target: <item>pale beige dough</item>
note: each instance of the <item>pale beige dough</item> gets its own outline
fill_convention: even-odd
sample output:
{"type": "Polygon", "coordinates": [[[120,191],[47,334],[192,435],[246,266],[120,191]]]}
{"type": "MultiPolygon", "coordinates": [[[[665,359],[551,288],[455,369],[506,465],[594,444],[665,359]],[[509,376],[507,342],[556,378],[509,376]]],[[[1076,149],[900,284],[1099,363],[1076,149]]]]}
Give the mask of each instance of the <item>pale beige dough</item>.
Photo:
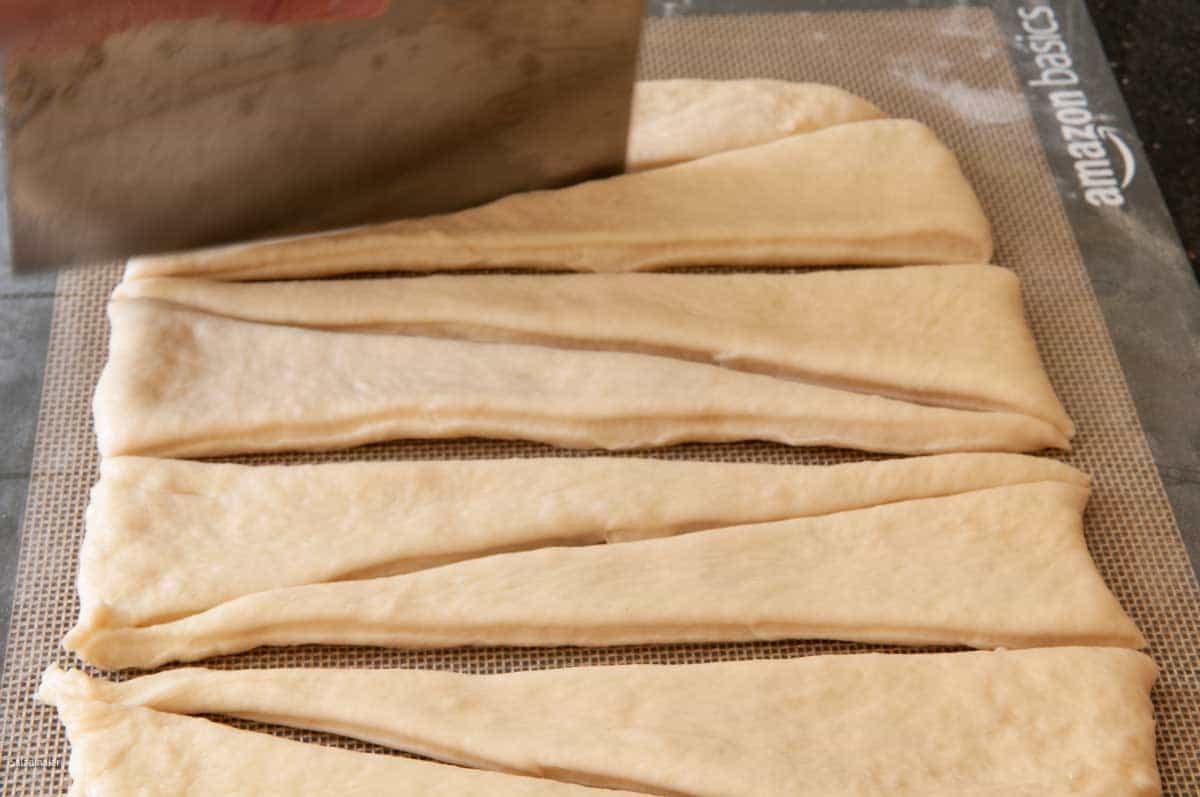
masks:
{"type": "Polygon", "coordinates": [[[157,623],[207,609],[234,598],[279,587],[396,574],[504,551],[550,546],[632,541],[732,525],[825,514],[911,499],[954,494],[993,486],[1049,480],[1087,486],[1085,474],[1050,459],[1004,454],[960,454],[825,466],[791,466],[606,458],[428,462],[366,462],[295,466],[248,466],[133,457],[105,458],[87,510],[78,581],[83,626],[99,624],[89,618],[98,615],[108,627],[157,623]]]}
{"type": "Polygon", "coordinates": [[[176,278],[138,279],[119,285],[114,298],[151,298],[230,318],[332,330],[382,331],[473,340],[532,343],[563,347],[644,352],[705,362],[834,387],[936,405],[1024,413],[1051,423],[1069,438],[1074,430],[1046,375],[1023,315],[1018,279],[1005,268],[966,265],[791,274],[682,275],[450,276],[409,279],[289,282],[244,284],[176,278]]]}
{"type": "Polygon", "coordinates": [[[191,457],[264,451],[325,450],[396,438],[496,437],[534,440],[566,447],[622,449],[670,445],[678,442],[762,439],[794,445],[829,445],[892,453],[937,453],[957,451],[1032,451],[1048,447],[1069,448],[1067,436],[1048,423],[1022,414],[936,408],[652,355],[619,352],[569,351],[534,345],[468,342],[385,334],[337,333],[230,320],[142,299],[111,301],[109,358],[95,391],[94,406],[98,446],[104,457],[133,454],[191,457]]]}
{"type": "Polygon", "coordinates": [[[307,277],[373,271],[422,271],[512,267],[603,272],[638,271],[689,265],[752,266],[887,265],[987,262],[993,253],[990,229],[979,202],[954,157],[930,129],[912,120],[882,120],[845,124],[655,170],[582,183],[568,188],[512,195],[480,207],[449,214],[404,220],[319,235],[129,260],[127,278],[191,275],[233,280],[307,277]]]}
{"type": "Polygon", "coordinates": [[[637,797],[633,792],[601,790],[544,779],[481,771],[385,755],[357,752],[274,737],[264,733],[241,730],[207,720],[87,699],[73,683],[50,671],[39,693],[40,699],[56,706],[72,747],[69,764],[72,781],[69,797],[263,797],[328,796],[359,797],[428,797],[433,794],[460,797],[637,797]]]}
{"type": "Polygon", "coordinates": [[[176,621],[134,628],[107,628],[101,615],[69,632],[63,644],[88,663],[105,668],[152,667],[270,645],[351,644],[398,647],[653,644],[799,638],[829,638],[899,644],[962,644],[977,647],[1064,645],[1142,646],[1145,641],[1101,579],[1084,544],[1081,519],[1088,489],[1060,482],[1039,482],[910,501],[816,517],[732,527],[617,545],[548,548],[489,556],[397,576],[282,588],[251,594],[176,621]]]}
{"type": "Polygon", "coordinates": [[[724,80],[671,79],[638,81],[635,85],[625,171],[632,172],[669,165],[733,149],[738,149],[839,124],[883,118],[887,115],[872,103],[841,89],[827,85],[764,79],[724,80]]]}
{"type": "Polygon", "coordinates": [[[335,733],[455,763],[592,784],[699,797],[826,797],[830,795],[978,795],[1048,797],[1055,795],[1159,795],[1150,692],[1157,668],[1144,654],[1119,649],[1057,648],[1022,651],[902,655],[868,654],[668,666],[586,667],[480,676],[416,670],[174,670],[118,683],[90,679],[81,672],[48,671],[44,690],[95,700],[189,714],[218,714],[335,733]]]}

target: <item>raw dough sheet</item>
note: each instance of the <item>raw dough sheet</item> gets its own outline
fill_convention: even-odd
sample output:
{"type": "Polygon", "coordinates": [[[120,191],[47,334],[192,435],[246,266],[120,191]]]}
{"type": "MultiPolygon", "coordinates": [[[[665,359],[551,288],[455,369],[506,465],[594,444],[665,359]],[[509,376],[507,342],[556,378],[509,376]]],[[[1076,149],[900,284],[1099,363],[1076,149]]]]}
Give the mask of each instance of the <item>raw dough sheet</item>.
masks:
{"type": "Polygon", "coordinates": [[[109,627],[104,611],[85,618],[63,643],[88,663],[108,669],[143,668],[249,650],[261,645],[358,644],[408,648],[508,645],[530,646],[643,644],[825,638],[901,644],[965,644],[980,648],[1055,645],[1107,645],[1140,648],[1146,643],[1099,578],[1083,542],[1082,517],[1088,490],[1060,482],[1035,482],[895,503],[828,515],[730,527],[622,544],[544,548],[483,557],[390,577],[298,585],[251,593],[181,619],[137,627],[109,627]]]}
{"type": "Polygon", "coordinates": [[[128,262],[129,279],[153,276],[203,276],[233,279],[269,279],[326,276],[364,272],[523,268],[607,272],[641,271],[682,266],[898,265],[932,263],[990,262],[993,246],[987,221],[952,152],[925,125],[906,119],[880,119],[835,126],[652,170],[579,183],[566,188],[509,195],[488,204],[451,213],[256,244],[241,244],[174,255],[137,257],[128,262]]]}
{"type": "Polygon", "coordinates": [[[149,278],[122,282],[113,299],[151,299],[229,319],[330,331],[415,335],[466,341],[520,343],[565,349],[635,352],[716,365],[730,369],[938,406],[1021,413],[1048,422],[1069,438],[1074,432],[1048,381],[1024,317],[1018,279],[1008,270],[981,264],[811,271],[803,274],[655,274],[448,276],[362,280],[325,280],[243,283],[175,278],[149,278]]]}
{"type": "Polygon", "coordinates": [[[784,797],[879,794],[894,797],[1053,797],[1080,793],[1147,797],[1158,794],[1149,693],[1156,669],[1148,657],[1124,649],[1058,648],[988,653],[834,656],[682,666],[586,667],[485,676],[406,670],[281,669],[228,672],[184,668],[116,684],[49,669],[38,696],[61,705],[88,699],[171,712],[246,717],[294,727],[324,729],[452,763],[662,795],[784,797]]]}
{"type": "Polygon", "coordinates": [[[256,466],[122,456],[105,460],[87,512],[78,579],[82,617],[102,611],[108,626],[139,625],[179,618],[242,595],[292,585],[395,575],[495,553],[551,546],[630,542],[729,526],[822,515],[1009,484],[1056,481],[1087,488],[1086,475],[1050,458],[999,454],[962,454],[804,467],[596,457],[425,462],[359,462],[305,466],[256,466]]]}
{"type": "MultiPolygon", "coordinates": [[[[1200,687],[1195,674],[1200,642],[1200,596],[1170,510],[1024,101],[990,9],[957,7],[953,9],[691,17],[651,20],[645,31],[644,77],[763,77],[831,83],[868,98],[893,116],[911,116],[927,122],[958,156],[993,225],[998,264],[1015,269],[1021,279],[1026,311],[1050,378],[1078,429],[1074,451],[1062,459],[1095,477],[1086,517],[1087,543],[1106,581],[1146,635],[1161,677],[1154,692],[1158,763],[1167,795],[1200,794],[1200,687]]],[[[66,792],[67,744],[54,711],[31,700],[43,671],[51,662],[73,664],[58,644],[78,617],[74,579],[89,490],[99,477],[90,406],[94,384],[105,358],[108,331],[103,304],[121,275],[115,267],[60,276],[37,447],[24,523],[14,609],[0,697],[0,793],[42,797],[66,792]]],[[[782,642],[727,645],[643,646],[603,649],[393,651],[357,648],[272,649],[209,662],[205,666],[426,667],[481,673],[587,664],[699,662],[866,650],[872,646],[819,642],[782,642]]],[[[259,463],[578,455],[531,444],[465,441],[390,444],[334,454],[243,458],[259,463]]],[[[811,464],[861,460],[862,454],[755,444],[685,446],[652,454],[672,458],[811,464]]],[[[274,729],[277,734],[362,750],[379,748],[339,737],[274,729]]]]}
{"type": "Polygon", "coordinates": [[[1048,381],[1022,314],[1017,278],[1009,270],[987,266],[927,266],[895,269],[775,275],[623,275],[466,277],[241,285],[190,280],[138,280],[121,285],[109,307],[109,357],[94,398],[98,442],[102,455],[208,456],[277,451],[318,451],[392,439],[481,437],[530,440],[573,448],[629,449],[698,441],[768,440],[793,445],[829,445],[884,453],[1065,449],[1074,430],[1048,381]]]}

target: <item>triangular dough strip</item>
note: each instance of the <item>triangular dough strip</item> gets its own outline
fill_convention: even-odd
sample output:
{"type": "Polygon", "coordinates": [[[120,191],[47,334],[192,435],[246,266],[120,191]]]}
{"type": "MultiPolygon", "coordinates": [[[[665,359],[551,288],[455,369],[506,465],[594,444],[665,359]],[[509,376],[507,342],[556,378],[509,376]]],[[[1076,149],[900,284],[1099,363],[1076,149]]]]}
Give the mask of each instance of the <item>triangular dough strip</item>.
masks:
{"type": "Polygon", "coordinates": [[[876,120],[842,125],[659,169],[584,183],[567,188],[512,195],[474,209],[323,234],[130,260],[125,274],[132,279],[150,276],[204,276],[231,280],[308,277],[372,271],[426,271],[511,267],[606,272],[704,265],[737,266],[881,265],[987,262],[993,253],[990,227],[954,156],[928,127],[911,120],[876,120]]]}
{"type": "Polygon", "coordinates": [[[122,283],[113,298],[150,298],[229,318],[338,331],[383,331],[426,336],[658,354],[938,406],[1024,413],[1048,422],[1070,437],[1074,430],[1048,379],[1023,314],[1018,279],[1005,268],[969,265],[916,267],[793,274],[687,274],[524,276],[438,276],[421,279],[322,281],[244,284],[175,278],[152,278],[122,283]]]}
{"type": "Polygon", "coordinates": [[[107,626],[141,625],[179,618],[246,594],[280,587],[402,573],[498,552],[556,545],[578,545],[646,539],[718,527],[832,513],[910,499],[953,494],[1000,485],[1055,480],[1086,487],[1088,478],[1070,466],[1045,458],[1000,454],[958,454],[823,466],[794,466],[607,458],[531,459],[436,462],[365,462],[294,466],[251,466],[131,457],[105,458],[89,505],[78,580],[83,620],[102,607],[107,626]]]}
{"type": "Polygon", "coordinates": [[[791,135],[809,132],[839,124],[884,118],[887,114],[871,103],[842,89],[827,85],[762,79],[730,80],[669,79],[637,81],[634,90],[631,121],[625,167],[628,172],[657,168],[717,153],[764,143],[791,135]]]}
{"type": "Polygon", "coordinates": [[[169,712],[219,714],[340,734],[452,762],[592,784],[620,783],[634,789],[700,797],[825,797],[836,794],[961,795],[1158,795],[1153,714],[1149,694],[1157,669],[1145,654],[1110,648],[1056,648],[1019,651],[903,655],[865,654],[703,664],[589,667],[484,675],[411,670],[174,670],[118,683],[89,679],[80,672],[48,671],[45,681],[51,690],[169,712]]]}
{"type": "Polygon", "coordinates": [[[178,621],[136,628],[104,628],[102,616],[69,632],[63,644],[89,663],[106,668],[151,667],[270,645],[321,643],[413,647],[517,645],[606,645],[820,638],[903,644],[963,644],[978,647],[1028,647],[1054,644],[1141,647],[1145,641],[1100,578],[1084,544],[1081,518],[1088,490],[1059,482],[1043,482],[905,502],[825,516],[727,528],[620,545],[544,549],[491,556],[393,577],[284,588],[245,596],[178,621]]]}
{"type": "Polygon", "coordinates": [[[72,747],[69,765],[72,778],[71,797],[181,797],[295,797],[299,795],[361,797],[428,797],[433,794],[460,797],[636,797],[633,792],[596,789],[550,780],[474,770],[380,754],[365,753],[305,743],[219,724],[208,720],[82,698],[62,674],[49,671],[38,697],[56,706],[72,747]]]}
{"type": "Polygon", "coordinates": [[[934,408],[656,356],[616,352],[566,351],[539,346],[466,342],[381,334],[336,333],[237,321],[192,312],[149,300],[111,301],[109,359],[97,385],[94,403],[99,451],[105,456],[137,454],[187,457],[284,450],[325,450],[396,438],[496,437],[534,440],[567,447],[636,448],[695,441],[769,440],[794,445],[830,445],[893,453],[938,453],[954,451],[1032,451],[1048,447],[1069,448],[1066,436],[1047,423],[1024,415],[934,408]]]}

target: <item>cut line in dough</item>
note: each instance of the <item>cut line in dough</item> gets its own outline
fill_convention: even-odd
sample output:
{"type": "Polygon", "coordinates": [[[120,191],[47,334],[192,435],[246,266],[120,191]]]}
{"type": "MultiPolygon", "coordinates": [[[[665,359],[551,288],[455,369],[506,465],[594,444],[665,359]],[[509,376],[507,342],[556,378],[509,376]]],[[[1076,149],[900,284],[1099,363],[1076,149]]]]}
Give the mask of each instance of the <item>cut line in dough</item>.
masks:
{"type": "Polygon", "coordinates": [[[1005,268],[966,265],[910,267],[788,274],[702,274],[471,276],[243,284],[178,278],[151,278],[122,283],[113,295],[118,299],[155,299],[193,310],[240,320],[336,331],[386,332],[433,337],[654,354],[937,406],[1017,412],[1048,422],[1069,438],[1075,432],[1047,377],[1025,320],[1017,277],[1005,268]]]}
{"type": "Polygon", "coordinates": [[[73,782],[70,794],[80,797],[137,795],[141,797],[279,797],[347,795],[358,797],[427,797],[431,795],[454,795],[458,797],[637,797],[633,792],[596,789],[549,780],[473,770],[381,754],[365,753],[312,744],[239,729],[203,719],[85,699],[57,686],[50,672],[39,694],[42,700],[56,706],[72,747],[69,767],[73,782]]]}
{"type": "Polygon", "coordinates": [[[247,594],[288,586],[392,575],[501,552],[551,546],[633,541],[727,526],[827,514],[917,498],[947,495],[995,486],[1051,480],[1087,487],[1088,477],[1069,466],[1046,458],[999,454],[958,454],[823,466],[795,466],[615,458],[511,459],[480,461],[334,463],[296,466],[252,466],[132,457],[105,458],[89,502],[78,579],[82,618],[101,610],[107,626],[143,625],[177,619],[247,594]]]}
{"type": "Polygon", "coordinates": [[[137,628],[106,628],[102,612],[69,633],[63,643],[88,663],[111,669],[153,666],[248,650],[263,645],[342,644],[400,647],[606,645],[828,638],[880,643],[1023,647],[1054,645],[1144,646],[1144,639],[1104,584],[1084,544],[1081,521],[1088,490],[1059,482],[1041,482],[910,501],[817,517],[731,527],[621,545],[553,548],[494,555],[393,577],[282,588],[245,596],[180,620],[137,628]]]}
{"type": "Polygon", "coordinates": [[[113,683],[52,669],[44,676],[44,693],[187,714],[217,714],[343,735],[449,762],[599,786],[621,786],[656,794],[685,794],[700,797],[825,797],[832,794],[945,795],[1159,795],[1150,691],[1157,668],[1143,653],[1109,648],[1058,648],[1017,651],[901,655],[867,654],[702,664],[587,667],[484,675],[412,670],[287,669],[222,671],[185,668],[113,683]]]}
{"type": "Polygon", "coordinates": [[[915,121],[886,119],[845,124],[659,169],[582,183],[568,188],[511,195],[482,206],[458,212],[306,236],[181,253],[133,258],[127,264],[126,277],[197,276],[231,280],[298,278],[364,272],[515,268],[607,272],[642,271],[681,266],[741,266],[892,265],[988,262],[992,255],[991,231],[980,204],[953,155],[929,128],[915,121]]]}
{"type": "Polygon", "coordinates": [[[671,79],[638,81],[634,88],[631,123],[625,164],[627,173],[656,168],[730,150],[739,149],[840,124],[883,118],[887,115],[869,101],[836,87],[820,84],[761,79],[726,80],[671,79]]]}
{"type": "Polygon", "coordinates": [[[231,320],[141,299],[109,302],[110,356],[97,386],[93,407],[100,454],[193,457],[270,451],[327,450],[398,438],[488,437],[532,440],[565,447],[621,449],[664,446],[687,441],[723,442],[758,438],[792,445],[832,445],[876,452],[913,454],[964,451],[1033,451],[1049,447],[1069,448],[1068,438],[1051,424],[1025,415],[931,407],[652,355],[596,351],[568,351],[533,345],[457,341],[387,334],[328,332],[231,320]]]}

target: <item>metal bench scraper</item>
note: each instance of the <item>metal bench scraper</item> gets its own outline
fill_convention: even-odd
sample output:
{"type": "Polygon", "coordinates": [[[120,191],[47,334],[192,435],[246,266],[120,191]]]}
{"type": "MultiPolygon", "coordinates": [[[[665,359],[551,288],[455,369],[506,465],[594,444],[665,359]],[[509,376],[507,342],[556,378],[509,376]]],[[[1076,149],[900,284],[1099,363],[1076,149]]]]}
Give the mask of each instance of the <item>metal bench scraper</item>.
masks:
{"type": "Polygon", "coordinates": [[[0,0],[0,41],[4,46],[3,146],[7,168],[8,233],[0,222],[0,252],[20,271],[334,228],[460,209],[517,191],[561,185],[622,169],[643,3],[635,0],[0,0]],[[4,25],[16,4],[18,23],[4,25]]]}

